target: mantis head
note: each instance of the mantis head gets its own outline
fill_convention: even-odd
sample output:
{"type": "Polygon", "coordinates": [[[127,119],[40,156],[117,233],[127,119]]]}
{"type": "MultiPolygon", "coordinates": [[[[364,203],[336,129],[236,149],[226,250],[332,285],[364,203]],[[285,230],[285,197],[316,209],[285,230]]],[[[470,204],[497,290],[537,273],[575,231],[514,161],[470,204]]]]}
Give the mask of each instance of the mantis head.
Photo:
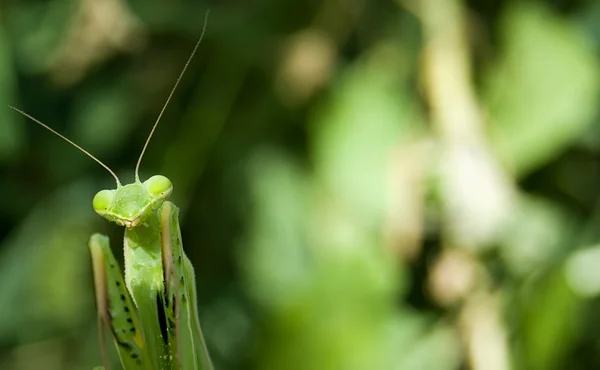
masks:
{"type": "Polygon", "coordinates": [[[167,177],[160,175],[154,175],[143,183],[138,180],[133,183],[118,187],[112,190],[101,190],[93,197],[93,208],[100,215],[110,221],[131,229],[143,223],[145,217],[156,209],[160,207],[165,200],[171,194],[173,187],[171,182],[167,177]]]}

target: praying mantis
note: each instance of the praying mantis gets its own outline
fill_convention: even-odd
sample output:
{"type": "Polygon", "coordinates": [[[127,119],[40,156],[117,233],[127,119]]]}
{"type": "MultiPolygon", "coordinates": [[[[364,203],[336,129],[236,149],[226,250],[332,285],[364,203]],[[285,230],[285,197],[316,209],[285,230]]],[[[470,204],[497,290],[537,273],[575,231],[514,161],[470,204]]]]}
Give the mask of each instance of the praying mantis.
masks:
{"type": "Polygon", "coordinates": [[[108,237],[100,234],[93,234],[89,240],[96,296],[97,315],[102,356],[105,368],[110,368],[104,337],[105,331],[110,331],[123,369],[166,370],[205,370],[213,368],[202,333],[198,316],[195,279],[193,266],[183,250],[177,207],[167,200],[174,186],[166,176],[156,175],[143,182],[139,178],[139,168],[144,154],[161,118],[203,38],[207,24],[206,17],[202,33],[170,93],[149,134],[136,164],[134,183],[122,185],[118,177],[109,167],[77,144],[30,115],[15,107],[11,108],[55,134],[75,147],[109,171],[116,181],[116,189],[101,190],[93,198],[93,208],[100,216],[125,228],[124,241],[124,276],[110,248],[108,237]]]}

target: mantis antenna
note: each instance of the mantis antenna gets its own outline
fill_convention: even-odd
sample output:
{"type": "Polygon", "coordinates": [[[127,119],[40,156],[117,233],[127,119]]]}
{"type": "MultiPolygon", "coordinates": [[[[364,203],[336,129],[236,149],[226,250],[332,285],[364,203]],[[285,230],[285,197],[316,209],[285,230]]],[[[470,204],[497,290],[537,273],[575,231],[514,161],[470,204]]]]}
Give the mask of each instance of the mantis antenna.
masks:
{"type": "Polygon", "coordinates": [[[146,150],[149,143],[161,118],[169,103],[177,87],[185,73],[199,46],[204,36],[206,29],[209,12],[208,10],[205,16],[204,25],[199,39],[195,45],[193,50],[190,56],[186,62],[183,69],[177,79],[167,99],[158,116],[144,145],[135,168],[135,178],[136,182],[139,182],[139,169],[141,162],[146,150]]]}
{"type": "Polygon", "coordinates": [[[24,116],[37,123],[51,132],[64,140],[79,150],[98,163],[108,171],[109,171],[111,175],[116,179],[117,187],[121,187],[121,184],[116,174],[106,165],[90,153],[63,135],[59,133],[47,125],[43,123],[37,119],[21,110],[12,106],[8,106],[24,116]]]}

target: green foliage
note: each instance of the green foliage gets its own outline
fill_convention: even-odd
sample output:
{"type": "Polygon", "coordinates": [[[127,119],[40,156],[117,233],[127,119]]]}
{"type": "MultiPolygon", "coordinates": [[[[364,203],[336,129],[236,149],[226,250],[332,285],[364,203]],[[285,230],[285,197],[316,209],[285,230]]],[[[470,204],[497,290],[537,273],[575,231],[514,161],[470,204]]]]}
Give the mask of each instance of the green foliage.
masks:
{"type": "Polygon", "coordinates": [[[492,143],[497,147],[499,157],[519,176],[523,176],[545,164],[570,146],[590,125],[595,115],[600,82],[595,51],[589,39],[577,28],[577,24],[554,14],[548,9],[534,3],[527,3],[511,7],[502,18],[501,29],[504,52],[488,76],[489,82],[486,92],[487,104],[490,114],[492,143]]]}
{"type": "Polygon", "coordinates": [[[598,120],[600,7],[593,1],[468,2],[457,0],[314,2],[291,1],[221,2],[215,7],[203,2],[83,1],[11,1],[0,4],[3,23],[0,33],[0,111],[0,237],[0,369],[90,369],[102,363],[98,344],[90,257],[85,243],[95,231],[120,241],[122,229],[105,223],[92,209],[93,194],[112,185],[110,174],[73,148],[8,108],[13,104],[68,136],[108,164],[126,182],[130,182],[141,147],[200,32],[207,8],[211,11],[205,40],[165,114],[141,166],[140,178],[159,172],[173,181],[172,201],[180,207],[183,243],[196,271],[200,319],[216,369],[313,369],[484,370],[587,369],[600,367],[598,353],[600,277],[597,272],[600,213],[600,124],[598,120]]]}

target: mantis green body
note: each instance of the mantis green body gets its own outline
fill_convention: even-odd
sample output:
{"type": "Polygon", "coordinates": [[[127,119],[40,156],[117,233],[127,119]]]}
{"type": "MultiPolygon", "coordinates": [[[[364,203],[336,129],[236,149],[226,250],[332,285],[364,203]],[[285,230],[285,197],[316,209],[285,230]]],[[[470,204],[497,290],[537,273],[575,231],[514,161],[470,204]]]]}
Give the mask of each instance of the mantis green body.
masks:
{"type": "Polygon", "coordinates": [[[91,235],[89,246],[92,257],[100,339],[105,367],[109,368],[108,357],[104,343],[104,334],[107,329],[112,335],[123,369],[164,370],[204,370],[213,368],[202,334],[198,317],[194,269],[183,250],[177,206],[166,200],[174,188],[169,178],[159,175],[153,176],[144,182],[140,181],[138,170],[146,148],[175,90],[202,40],[202,35],[194,48],[154,125],[142,150],[135,169],[135,182],[123,186],[115,173],[106,165],[78,145],[30,115],[16,108],[12,108],[65,140],[83,152],[108,170],[116,180],[116,189],[102,190],[96,194],[93,200],[93,207],[96,212],[108,220],[125,228],[124,245],[125,275],[123,276],[110,248],[108,237],[98,234],[91,235]]]}
{"type": "Polygon", "coordinates": [[[101,329],[104,324],[111,332],[124,369],[208,369],[212,368],[202,335],[198,319],[194,273],[191,261],[184,255],[178,217],[178,208],[172,203],[165,200],[172,191],[172,184],[165,176],[156,175],[142,183],[138,179],[134,183],[118,187],[114,190],[102,190],[94,197],[93,204],[95,211],[107,219],[125,227],[124,249],[125,259],[125,281],[123,278],[110,248],[107,237],[96,233],[91,237],[89,245],[92,255],[97,296],[98,316],[101,329]]]}

